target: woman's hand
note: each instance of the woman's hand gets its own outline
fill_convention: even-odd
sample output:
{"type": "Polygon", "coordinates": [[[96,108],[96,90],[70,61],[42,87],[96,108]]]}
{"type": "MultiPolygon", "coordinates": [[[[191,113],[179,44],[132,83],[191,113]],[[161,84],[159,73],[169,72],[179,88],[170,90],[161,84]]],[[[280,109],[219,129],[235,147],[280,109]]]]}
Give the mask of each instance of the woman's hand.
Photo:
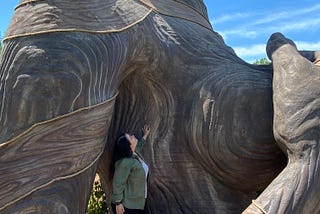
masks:
{"type": "Polygon", "coordinates": [[[117,205],[116,206],[116,214],[124,214],[125,212],[125,210],[123,204],[122,203],[117,205]]]}
{"type": "Polygon", "coordinates": [[[150,128],[149,125],[144,125],[143,129],[142,127],[143,136],[144,140],[146,140],[150,132],[150,128]]]}

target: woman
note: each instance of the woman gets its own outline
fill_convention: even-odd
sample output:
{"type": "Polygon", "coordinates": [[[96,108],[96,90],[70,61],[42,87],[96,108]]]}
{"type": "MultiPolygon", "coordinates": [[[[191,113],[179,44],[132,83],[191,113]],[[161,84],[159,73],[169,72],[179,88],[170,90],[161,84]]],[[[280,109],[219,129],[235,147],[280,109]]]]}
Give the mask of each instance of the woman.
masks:
{"type": "Polygon", "coordinates": [[[149,126],[145,125],[142,129],[143,137],[139,140],[133,135],[126,133],[120,135],[117,139],[115,147],[114,160],[114,168],[111,199],[113,212],[117,214],[121,214],[126,213],[126,214],[135,213],[144,213],[145,202],[147,195],[147,183],[148,167],[141,156],[141,152],[142,148],[145,143],[148,136],[150,132],[149,126]]]}

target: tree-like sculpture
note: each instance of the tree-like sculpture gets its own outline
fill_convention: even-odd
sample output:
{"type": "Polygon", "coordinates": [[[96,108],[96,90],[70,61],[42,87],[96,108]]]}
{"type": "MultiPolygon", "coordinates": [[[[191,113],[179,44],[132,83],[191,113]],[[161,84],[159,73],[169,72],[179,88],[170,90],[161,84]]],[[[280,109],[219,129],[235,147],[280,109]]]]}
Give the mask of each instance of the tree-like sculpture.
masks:
{"type": "Polygon", "coordinates": [[[98,169],[107,193],[110,189],[109,169],[115,136],[120,132],[137,130],[146,122],[150,124],[153,130],[146,148],[146,157],[151,169],[149,185],[148,209],[150,213],[283,213],[301,213],[301,211],[318,210],[319,188],[318,170],[319,118],[319,68],[313,63],[320,59],[314,52],[298,52],[292,42],[279,34],[273,35],[268,44],[268,53],[275,67],[251,65],[238,58],[232,49],[225,44],[221,36],[212,29],[202,0],[77,0],[73,1],[51,0],[20,0],[4,40],[4,50],[1,58],[0,167],[0,213],[85,213],[86,205],[94,176],[98,169]]]}

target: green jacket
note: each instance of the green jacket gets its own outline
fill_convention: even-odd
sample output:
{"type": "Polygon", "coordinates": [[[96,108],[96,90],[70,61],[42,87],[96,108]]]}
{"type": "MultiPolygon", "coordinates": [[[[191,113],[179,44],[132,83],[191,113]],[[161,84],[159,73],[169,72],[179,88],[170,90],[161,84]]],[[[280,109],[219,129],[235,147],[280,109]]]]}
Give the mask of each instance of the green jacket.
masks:
{"type": "MultiPolygon", "coordinates": [[[[116,202],[122,201],[122,203],[126,208],[133,209],[144,209],[145,203],[145,185],[146,179],[145,172],[139,160],[134,155],[129,158],[125,158],[118,160],[115,164],[115,172],[113,177],[111,201],[116,202]]],[[[142,137],[138,142],[135,152],[141,157],[141,151],[146,141],[142,137]]]]}

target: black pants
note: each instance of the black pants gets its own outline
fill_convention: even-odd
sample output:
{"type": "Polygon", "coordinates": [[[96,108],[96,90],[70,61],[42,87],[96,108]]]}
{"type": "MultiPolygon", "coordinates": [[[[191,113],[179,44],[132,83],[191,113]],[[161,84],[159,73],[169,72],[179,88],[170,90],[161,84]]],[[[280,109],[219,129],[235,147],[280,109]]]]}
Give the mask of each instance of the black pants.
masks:
{"type": "MultiPolygon", "coordinates": [[[[129,209],[124,207],[125,209],[125,214],[145,214],[145,210],[135,209],[129,209]]],[[[115,204],[111,204],[112,210],[114,214],[116,214],[116,206],[115,204]]]]}

